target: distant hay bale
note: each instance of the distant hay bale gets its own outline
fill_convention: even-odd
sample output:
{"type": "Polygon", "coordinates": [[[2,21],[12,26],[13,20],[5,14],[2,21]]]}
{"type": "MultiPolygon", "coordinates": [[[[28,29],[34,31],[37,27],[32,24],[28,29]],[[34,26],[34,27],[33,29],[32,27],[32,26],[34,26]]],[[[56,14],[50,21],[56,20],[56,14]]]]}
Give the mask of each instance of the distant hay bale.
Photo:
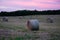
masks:
{"type": "Polygon", "coordinates": [[[8,22],[8,17],[3,17],[2,19],[3,21],[8,22]]]}
{"type": "Polygon", "coordinates": [[[53,23],[53,18],[47,18],[47,22],[49,23],[53,23]]]}
{"type": "Polygon", "coordinates": [[[30,30],[35,31],[39,30],[39,21],[35,19],[36,20],[28,20],[27,22],[27,26],[29,29],[30,30]]]}

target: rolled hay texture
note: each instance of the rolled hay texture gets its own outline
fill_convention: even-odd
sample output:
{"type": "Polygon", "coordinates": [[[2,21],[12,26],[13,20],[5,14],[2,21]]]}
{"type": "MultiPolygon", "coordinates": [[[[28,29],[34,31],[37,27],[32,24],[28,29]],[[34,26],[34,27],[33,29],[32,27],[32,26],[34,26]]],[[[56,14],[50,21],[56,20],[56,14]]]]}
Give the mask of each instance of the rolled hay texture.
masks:
{"type": "Polygon", "coordinates": [[[5,22],[8,22],[8,17],[4,17],[1,19],[5,22]]]}
{"type": "Polygon", "coordinates": [[[47,18],[47,22],[49,23],[53,23],[53,18],[47,18]]]}
{"type": "Polygon", "coordinates": [[[35,19],[36,20],[28,20],[27,22],[27,26],[29,30],[35,31],[39,30],[39,21],[35,19]]]}

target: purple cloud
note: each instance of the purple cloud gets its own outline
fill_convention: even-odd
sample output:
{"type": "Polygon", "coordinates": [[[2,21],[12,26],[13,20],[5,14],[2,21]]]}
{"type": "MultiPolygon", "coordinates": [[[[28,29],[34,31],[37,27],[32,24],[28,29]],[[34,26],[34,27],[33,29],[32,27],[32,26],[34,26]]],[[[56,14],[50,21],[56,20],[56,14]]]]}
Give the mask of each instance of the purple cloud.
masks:
{"type": "Polygon", "coordinates": [[[41,10],[45,10],[56,9],[60,9],[60,0],[0,0],[0,10],[1,8],[0,12],[2,10],[3,11],[4,10],[8,11],[13,10],[18,10],[22,9],[22,10],[26,9],[31,10],[31,9],[36,10],[34,9],[41,10]]]}

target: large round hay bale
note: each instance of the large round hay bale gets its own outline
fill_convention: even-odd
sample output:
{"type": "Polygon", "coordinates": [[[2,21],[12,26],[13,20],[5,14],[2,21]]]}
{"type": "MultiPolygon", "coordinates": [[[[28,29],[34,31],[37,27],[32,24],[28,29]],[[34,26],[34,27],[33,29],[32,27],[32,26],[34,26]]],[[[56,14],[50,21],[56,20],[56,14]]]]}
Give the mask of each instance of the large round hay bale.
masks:
{"type": "Polygon", "coordinates": [[[3,17],[3,19],[2,20],[6,22],[8,22],[8,17],[3,17]]]}
{"type": "Polygon", "coordinates": [[[27,26],[29,29],[30,30],[35,31],[39,30],[39,21],[35,19],[33,20],[28,20],[27,22],[27,26]]]}

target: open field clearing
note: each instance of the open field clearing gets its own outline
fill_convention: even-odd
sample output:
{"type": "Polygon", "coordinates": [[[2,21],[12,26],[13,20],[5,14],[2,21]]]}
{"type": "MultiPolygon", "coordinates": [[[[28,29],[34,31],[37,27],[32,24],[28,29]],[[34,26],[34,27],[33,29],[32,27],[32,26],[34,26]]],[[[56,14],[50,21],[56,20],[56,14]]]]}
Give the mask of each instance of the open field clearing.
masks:
{"type": "Polygon", "coordinates": [[[2,18],[4,17],[0,17],[0,40],[60,40],[60,15],[36,15],[38,16],[34,15],[36,16],[22,16],[24,17],[20,16],[8,16],[8,22],[6,22],[2,21],[2,18]],[[31,31],[28,29],[26,24],[28,20],[30,20],[31,19],[38,19],[39,21],[39,31],[31,31]],[[48,23],[46,19],[48,18],[49,17],[53,18],[54,23],[53,21],[53,23],[48,23]]]}

